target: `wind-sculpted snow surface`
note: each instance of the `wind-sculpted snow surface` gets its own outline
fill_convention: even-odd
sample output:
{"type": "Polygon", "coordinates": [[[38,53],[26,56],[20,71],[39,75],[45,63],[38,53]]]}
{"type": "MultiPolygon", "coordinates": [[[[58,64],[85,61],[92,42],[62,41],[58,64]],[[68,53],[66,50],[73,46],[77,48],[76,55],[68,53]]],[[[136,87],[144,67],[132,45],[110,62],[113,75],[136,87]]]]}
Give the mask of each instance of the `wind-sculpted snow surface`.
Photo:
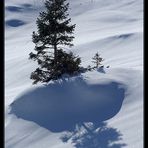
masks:
{"type": "Polygon", "coordinates": [[[75,46],[70,49],[82,58],[82,67],[86,67],[89,65],[94,66],[92,62],[92,58],[97,51],[104,60],[102,63],[105,67],[95,71],[83,73],[83,77],[78,77],[74,79],[67,80],[41,87],[32,86],[32,82],[29,77],[31,73],[37,66],[35,62],[28,60],[29,54],[34,48],[31,37],[32,32],[36,30],[36,20],[40,11],[44,10],[43,2],[46,0],[6,0],[5,3],[5,148],[75,148],[73,147],[81,148],[119,148],[123,147],[132,148],[143,148],[143,0],[68,0],[70,7],[69,11],[72,24],[77,24],[74,33],[75,38],[73,42],[75,46]],[[76,133],[64,143],[60,139],[62,131],[69,130],[70,134],[75,132],[75,123],[79,127],[76,133]],[[80,129],[83,123],[90,129],[92,128],[84,121],[93,121],[96,131],[83,133],[80,129]],[[100,127],[97,123],[101,124],[106,119],[106,124],[100,127]],[[96,132],[99,127],[102,132],[96,132]],[[26,89],[28,91],[20,96],[26,89]],[[112,141],[116,143],[111,146],[112,141]]]}
{"type": "Polygon", "coordinates": [[[116,82],[110,82],[107,84],[88,84],[82,77],[76,77],[78,78],[66,80],[64,79],[60,81],[53,84],[49,84],[48,86],[40,87],[28,92],[21,96],[11,104],[11,113],[15,114],[17,117],[34,122],[45,128],[46,128],[53,132],[70,131],[74,129],[76,124],[86,122],[98,122],[98,123],[111,118],[116,115],[119,111],[121,107],[124,97],[125,90],[122,85],[116,82]]]}
{"type": "Polygon", "coordinates": [[[23,4],[19,6],[6,6],[6,8],[5,8],[8,12],[12,12],[19,13],[20,12],[32,10],[33,6],[30,4],[23,4]]]}
{"type": "Polygon", "coordinates": [[[14,19],[6,21],[6,25],[13,27],[17,27],[21,26],[25,24],[26,23],[20,20],[14,19]]]}

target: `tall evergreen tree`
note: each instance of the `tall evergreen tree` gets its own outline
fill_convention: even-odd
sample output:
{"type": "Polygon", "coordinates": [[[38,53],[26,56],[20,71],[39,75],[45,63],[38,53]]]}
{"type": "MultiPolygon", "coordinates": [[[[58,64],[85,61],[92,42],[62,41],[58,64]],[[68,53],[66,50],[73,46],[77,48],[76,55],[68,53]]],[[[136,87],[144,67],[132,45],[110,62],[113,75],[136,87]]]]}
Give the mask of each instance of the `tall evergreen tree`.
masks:
{"type": "MultiPolygon", "coordinates": [[[[60,62],[62,62],[58,58],[58,53],[61,53],[62,49],[58,46],[65,45],[63,46],[68,46],[70,47],[74,45],[70,42],[72,42],[74,37],[72,35],[76,24],[72,25],[70,24],[71,20],[68,16],[69,15],[68,13],[69,3],[66,2],[66,0],[45,0],[45,5],[46,11],[40,12],[39,17],[38,17],[36,22],[37,26],[37,32],[33,32],[32,36],[32,40],[35,45],[35,49],[36,53],[30,53],[30,59],[37,61],[40,66],[40,67],[35,70],[31,75],[31,79],[35,80],[34,83],[36,83],[39,81],[44,82],[48,82],[55,75],[60,62]],[[60,52],[57,51],[60,50],[60,52]]],[[[77,63],[77,67],[80,63],[80,58],[77,63]]],[[[69,55],[68,58],[72,58],[69,55]]],[[[77,57],[73,58],[76,59],[76,58],[77,57]]],[[[65,53],[64,51],[63,54],[65,53]]]]}

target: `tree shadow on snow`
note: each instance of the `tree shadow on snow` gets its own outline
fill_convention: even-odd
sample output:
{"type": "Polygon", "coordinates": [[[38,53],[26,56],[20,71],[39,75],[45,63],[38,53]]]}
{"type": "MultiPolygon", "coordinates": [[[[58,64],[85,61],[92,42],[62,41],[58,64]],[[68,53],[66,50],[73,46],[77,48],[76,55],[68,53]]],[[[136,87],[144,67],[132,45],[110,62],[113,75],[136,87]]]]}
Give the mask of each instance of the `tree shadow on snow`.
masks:
{"type": "Polygon", "coordinates": [[[70,139],[74,146],[74,147],[79,148],[121,148],[128,145],[124,144],[126,143],[121,143],[122,138],[122,134],[116,129],[111,127],[107,127],[107,123],[103,122],[102,122],[98,124],[95,123],[91,123],[91,127],[90,125],[82,124],[77,125],[77,127],[73,132],[65,133],[61,138],[61,139],[64,143],[69,141],[70,139]]]}
{"type": "Polygon", "coordinates": [[[19,97],[10,105],[11,109],[10,113],[14,114],[18,117],[27,120],[32,121],[45,128],[53,132],[74,131],[76,125],[85,123],[83,122],[88,122],[99,123],[106,120],[111,118],[116,115],[119,111],[121,107],[124,97],[125,90],[120,83],[114,82],[108,82],[108,84],[89,84],[81,77],[76,78],[67,80],[65,79],[56,82],[52,84],[46,85],[48,86],[39,87],[24,94],[19,97]]]}

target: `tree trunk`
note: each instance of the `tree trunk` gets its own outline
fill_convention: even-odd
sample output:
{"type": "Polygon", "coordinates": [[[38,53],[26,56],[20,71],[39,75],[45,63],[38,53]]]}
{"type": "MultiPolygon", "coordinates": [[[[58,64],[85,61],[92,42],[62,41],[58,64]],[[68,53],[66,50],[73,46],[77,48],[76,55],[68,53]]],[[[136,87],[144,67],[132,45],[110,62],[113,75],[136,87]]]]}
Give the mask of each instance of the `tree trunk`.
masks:
{"type": "Polygon", "coordinates": [[[54,41],[55,39],[54,46],[54,55],[55,67],[57,64],[57,45],[56,40],[57,42],[57,36],[55,32],[54,37],[54,41]]]}
{"type": "Polygon", "coordinates": [[[57,45],[55,43],[54,48],[54,57],[56,61],[57,58],[57,45]]]}
{"type": "Polygon", "coordinates": [[[57,64],[57,45],[55,43],[54,48],[54,65],[56,68],[57,64]]]}

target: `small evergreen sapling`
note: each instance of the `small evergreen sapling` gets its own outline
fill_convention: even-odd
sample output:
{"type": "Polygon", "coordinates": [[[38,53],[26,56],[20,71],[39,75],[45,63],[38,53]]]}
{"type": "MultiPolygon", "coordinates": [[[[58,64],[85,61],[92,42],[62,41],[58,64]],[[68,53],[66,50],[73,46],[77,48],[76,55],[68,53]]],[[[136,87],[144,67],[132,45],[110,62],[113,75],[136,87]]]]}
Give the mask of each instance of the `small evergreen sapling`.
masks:
{"type": "Polygon", "coordinates": [[[103,65],[101,63],[104,59],[100,57],[100,55],[98,53],[98,51],[92,59],[94,60],[91,62],[95,63],[95,67],[93,68],[97,68],[101,65],[103,65]]]}

